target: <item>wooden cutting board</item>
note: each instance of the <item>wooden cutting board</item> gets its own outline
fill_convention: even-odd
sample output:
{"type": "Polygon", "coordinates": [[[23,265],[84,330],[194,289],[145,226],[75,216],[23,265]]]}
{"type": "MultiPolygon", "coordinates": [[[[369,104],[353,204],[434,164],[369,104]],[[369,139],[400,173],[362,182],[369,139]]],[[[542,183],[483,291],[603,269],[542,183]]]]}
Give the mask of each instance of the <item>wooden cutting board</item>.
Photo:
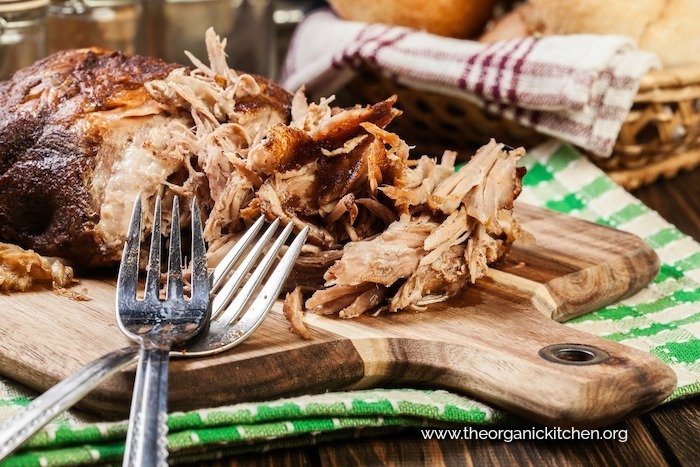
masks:
{"type": "MultiPolygon", "coordinates": [[[[392,386],[450,388],[538,422],[553,425],[601,426],[653,408],[675,389],[676,375],[655,356],[575,330],[557,323],[616,301],[642,288],[658,274],[658,257],[641,239],[623,232],[520,204],[516,211],[525,228],[536,236],[536,245],[515,247],[507,262],[458,296],[422,312],[406,311],[348,320],[314,315],[306,317],[313,339],[306,342],[290,332],[278,305],[258,331],[241,346],[215,357],[171,360],[169,408],[177,410],[337,390],[392,386]]],[[[113,279],[91,279],[82,281],[90,301],[75,302],[45,290],[21,294],[0,294],[0,374],[42,391],[102,354],[131,344],[116,327],[113,279]]],[[[130,368],[112,377],[80,403],[83,408],[110,416],[127,416],[135,369],[130,368]]]]}

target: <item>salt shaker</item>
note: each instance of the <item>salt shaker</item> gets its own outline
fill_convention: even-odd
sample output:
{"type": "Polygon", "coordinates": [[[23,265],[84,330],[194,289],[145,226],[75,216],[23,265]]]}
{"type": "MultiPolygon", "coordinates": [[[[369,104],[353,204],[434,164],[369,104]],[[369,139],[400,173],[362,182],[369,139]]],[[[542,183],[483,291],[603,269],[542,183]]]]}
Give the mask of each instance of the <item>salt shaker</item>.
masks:
{"type": "Polygon", "coordinates": [[[49,0],[10,1],[2,0],[0,4],[0,80],[8,79],[16,71],[31,64],[46,55],[46,13],[49,0]]]}
{"type": "Polygon", "coordinates": [[[142,12],[142,7],[139,0],[51,0],[48,11],[47,25],[48,31],[48,47],[50,53],[60,50],[95,46],[131,54],[135,53],[137,38],[142,12]]]}

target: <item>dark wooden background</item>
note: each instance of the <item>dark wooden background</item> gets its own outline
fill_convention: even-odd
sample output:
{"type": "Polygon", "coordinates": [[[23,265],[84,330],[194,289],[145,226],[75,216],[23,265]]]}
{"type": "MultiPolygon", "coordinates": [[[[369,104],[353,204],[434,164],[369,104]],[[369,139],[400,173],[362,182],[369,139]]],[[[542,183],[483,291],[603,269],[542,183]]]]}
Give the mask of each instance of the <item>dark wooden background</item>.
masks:
{"type": "MultiPolygon", "coordinates": [[[[645,466],[668,465],[700,466],[700,397],[673,402],[608,429],[627,429],[628,442],[610,441],[518,441],[508,443],[501,441],[424,441],[418,430],[408,430],[385,436],[334,442],[310,447],[275,451],[263,454],[246,455],[201,465],[218,466],[230,466],[285,465],[289,466],[404,465],[456,466],[473,465],[520,465],[553,466],[602,465],[645,466]]],[[[683,232],[700,242],[700,168],[632,192],[636,196],[683,232]]]]}

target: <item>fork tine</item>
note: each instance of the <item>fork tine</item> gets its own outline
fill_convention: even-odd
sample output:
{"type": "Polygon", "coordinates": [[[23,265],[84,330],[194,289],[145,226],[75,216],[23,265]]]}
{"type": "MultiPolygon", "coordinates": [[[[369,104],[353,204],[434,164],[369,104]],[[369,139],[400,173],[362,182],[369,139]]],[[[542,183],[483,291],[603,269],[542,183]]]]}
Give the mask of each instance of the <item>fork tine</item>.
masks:
{"type": "Polygon", "coordinates": [[[206,246],[203,237],[203,232],[199,207],[195,197],[192,202],[192,207],[191,211],[192,219],[191,225],[192,237],[192,276],[191,283],[192,287],[191,298],[191,305],[199,307],[206,308],[209,298],[210,287],[207,267],[206,246]]]}
{"type": "Polygon", "coordinates": [[[150,248],[144,300],[151,301],[159,301],[159,295],[160,285],[161,245],[161,199],[159,195],[156,200],[151,238],[151,244],[150,248]]]}
{"type": "MultiPolygon", "coordinates": [[[[294,240],[277,265],[269,276],[267,281],[255,299],[240,319],[232,325],[221,319],[212,320],[208,332],[200,342],[190,341],[187,346],[186,352],[179,352],[177,356],[188,357],[194,357],[217,354],[232,348],[246,340],[264,320],[274,304],[301,251],[309,232],[309,228],[305,227],[294,240]]],[[[250,280],[255,280],[251,276],[250,280]]]]}
{"type": "Polygon", "coordinates": [[[256,288],[263,279],[269,270],[279,251],[291,233],[294,225],[290,223],[285,228],[258,266],[253,272],[243,288],[239,292],[226,310],[219,319],[220,322],[227,324],[233,323],[241,313],[253,294],[256,288]]]}
{"type": "Polygon", "coordinates": [[[117,307],[130,305],[136,301],[136,291],[138,279],[142,209],[140,196],[138,196],[135,201],[127,235],[125,247],[123,251],[122,261],[119,268],[117,294],[117,307]]]}
{"type": "Polygon", "coordinates": [[[235,263],[240,257],[247,247],[250,245],[251,241],[263,225],[265,220],[264,216],[260,216],[256,221],[235,244],[216,267],[212,274],[211,283],[211,289],[216,290],[219,288],[227,274],[228,274],[235,263]]]}
{"type": "Polygon", "coordinates": [[[260,293],[237,324],[239,338],[244,339],[258,327],[272,308],[298,257],[304,244],[310,228],[307,226],[302,229],[267,280],[260,293]]]}
{"type": "Polygon", "coordinates": [[[173,202],[171,229],[170,238],[169,259],[168,278],[167,282],[168,286],[167,300],[181,300],[183,296],[182,267],[181,240],[181,235],[179,221],[179,201],[177,196],[175,196],[173,202]]]}
{"type": "Polygon", "coordinates": [[[248,271],[252,268],[263,249],[277,229],[280,221],[277,218],[267,229],[242,262],[231,277],[221,289],[212,301],[212,311],[213,309],[212,319],[217,319],[220,314],[225,311],[226,306],[230,301],[232,296],[238,289],[248,271]]]}
{"type": "Polygon", "coordinates": [[[194,356],[216,354],[232,348],[243,342],[258,328],[272,308],[301,251],[309,231],[309,227],[305,227],[294,240],[270,276],[260,292],[247,311],[234,326],[218,321],[211,323],[212,327],[217,328],[226,337],[221,340],[220,347],[213,351],[209,349],[203,352],[192,351],[185,355],[194,356]]]}

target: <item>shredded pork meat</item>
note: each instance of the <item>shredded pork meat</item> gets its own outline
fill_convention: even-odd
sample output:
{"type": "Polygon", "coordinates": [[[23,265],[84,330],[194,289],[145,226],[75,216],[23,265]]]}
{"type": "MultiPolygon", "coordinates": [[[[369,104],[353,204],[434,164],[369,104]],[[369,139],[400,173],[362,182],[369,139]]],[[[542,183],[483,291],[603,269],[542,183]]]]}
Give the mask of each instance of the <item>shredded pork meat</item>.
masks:
{"type": "Polygon", "coordinates": [[[290,323],[292,331],[294,332],[304,339],[309,340],[311,339],[311,335],[303,320],[303,304],[302,287],[296,287],[295,290],[287,294],[283,306],[283,313],[285,317],[290,323]]]}
{"type": "Polygon", "coordinates": [[[303,310],[354,318],[368,311],[419,308],[425,304],[449,298],[484,275],[490,266],[502,260],[513,242],[524,235],[512,213],[523,173],[515,167],[524,150],[507,150],[493,140],[476,152],[471,161],[455,171],[455,153],[447,150],[439,162],[426,156],[410,160],[408,144],[385,128],[401,112],[395,109],[396,96],[371,106],[343,109],[332,107],[333,97],[309,104],[302,88],[293,96],[289,120],[263,105],[257,114],[236,112],[238,100],[259,96],[261,88],[254,76],[237,73],[226,65],[223,43],[209,30],[206,39],[211,65],[207,66],[193,58],[194,71],[174,70],[167,78],[147,84],[151,97],[167,108],[190,110],[195,125],[181,141],[190,143],[189,151],[197,156],[198,166],[208,181],[212,204],[205,228],[212,258],[221,255],[215,250],[261,214],[295,226],[296,231],[309,226],[309,243],[302,253],[292,278],[298,287],[286,297],[285,314],[298,334],[309,337],[301,319],[303,310]],[[311,290],[311,294],[304,304],[302,293],[311,290]]]}
{"type": "MultiPolygon", "coordinates": [[[[513,242],[524,235],[512,215],[513,201],[519,193],[522,173],[516,169],[516,163],[525,151],[519,150],[505,152],[502,145],[492,141],[477,152],[470,162],[455,172],[451,169],[454,159],[449,152],[440,166],[430,158],[422,157],[413,168],[406,164],[397,184],[381,189],[392,201],[394,210],[403,213],[400,219],[390,224],[385,231],[374,238],[347,243],[343,250],[343,256],[330,267],[325,275],[327,289],[315,293],[306,303],[307,308],[324,313],[324,307],[332,310],[351,302],[351,294],[358,298],[364,293],[367,283],[388,288],[400,284],[398,290],[389,299],[389,312],[408,308],[420,308],[429,303],[445,300],[462,290],[469,282],[473,283],[487,272],[489,266],[502,260],[513,242]],[[335,287],[343,290],[343,300],[333,304],[328,298],[335,287]]],[[[369,302],[359,314],[355,305],[350,313],[347,306],[339,309],[340,316],[356,316],[379,306],[369,302]]]]}
{"type": "MultiPolygon", "coordinates": [[[[509,150],[492,140],[476,152],[471,161],[455,171],[455,153],[447,150],[439,161],[430,157],[410,158],[408,144],[385,127],[402,112],[394,108],[396,95],[373,105],[343,109],[332,106],[333,97],[309,103],[302,88],[293,97],[266,79],[232,70],[226,63],[225,44],[210,29],[205,36],[210,65],[190,56],[195,68],[173,68],[167,76],[149,81],[144,86],[155,113],[179,118],[159,117],[144,128],[152,145],[142,151],[145,159],[157,161],[161,170],[152,176],[164,181],[147,183],[155,194],[163,184],[170,194],[197,195],[208,213],[205,228],[210,264],[221,258],[241,231],[261,215],[294,225],[296,231],[310,227],[309,239],[291,277],[296,289],[287,296],[284,312],[296,332],[306,339],[310,336],[302,321],[304,309],[351,319],[370,311],[414,309],[451,297],[484,275],[490,266],[503,260],[514,241],[526,235],[513,216],[513,202],[520,192],[523,171],[516,166],[523,149],[509,150]]],[[[17,255],[13,269],[0,269],[0,290],[26,288],[36,280],[71,281],[68,267],[62,273],[43,258],[5,249],[0,255],[17,255]]],[[[137,177],[129,182],[136,187],[145,181],[137,177]]]]}
{"type": "Polygon", "coordinates": [[[73,271],[71,267],[63,264],[60,260],[55,258],[51,259],[41,256],[31,250],[26,250],[13,244],[0,243],[0,292],[28,291],[36,281],[48,282],[52,284],[54,289],[60,292],[73,281],[73,271]]]}

